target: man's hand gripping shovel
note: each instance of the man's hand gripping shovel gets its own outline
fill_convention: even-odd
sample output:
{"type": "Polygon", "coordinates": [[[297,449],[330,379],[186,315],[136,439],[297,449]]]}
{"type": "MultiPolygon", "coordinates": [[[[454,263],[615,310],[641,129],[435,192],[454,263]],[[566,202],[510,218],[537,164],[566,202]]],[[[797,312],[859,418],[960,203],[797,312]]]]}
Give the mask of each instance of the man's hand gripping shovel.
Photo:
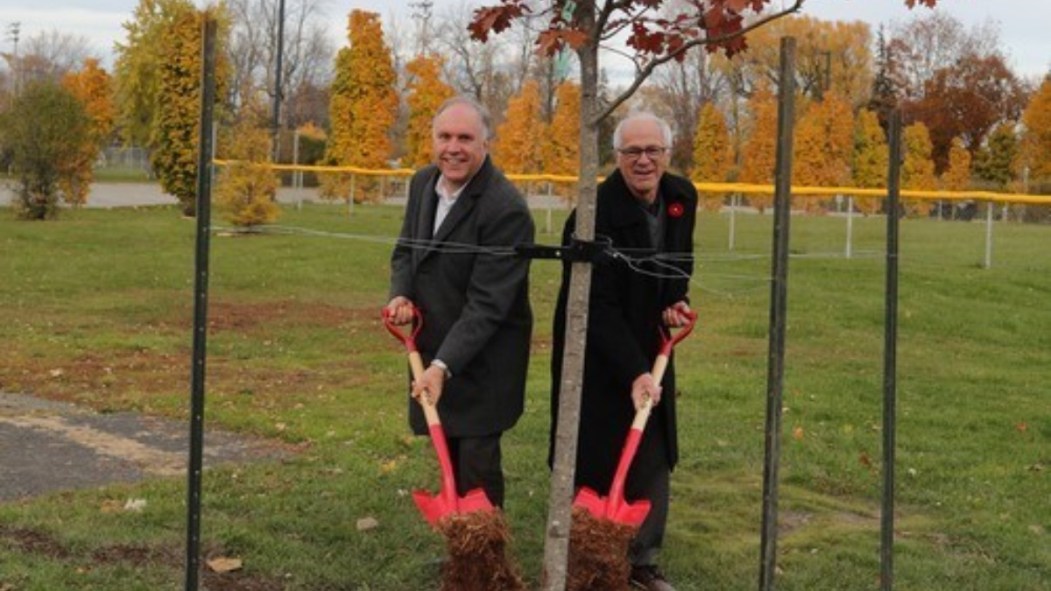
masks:
{"type": "MultiPolygon", "coordinates": [[[[413,491],[413,498],[424,518],[434,527],[444,516],[456,514],[465,514],[478,511],[493,511],[493,507],[482,488],[478,488],[470,491],[462,497],[458,496],[453,470],[446,440],[435,403],[431,402],[427,396],[418,396],[417,401],[423,410],[433,446],[441,469],[441,486],[438,495],[432,495],[425,491],[413,491]]],[[[422,377],[424,370],[422,359],[417,349],[415,340],[422,326],[423,321],[421,313],[417,308],[413,308],[414,326],[410,334],[405,334],[395,326],[389,310],[385,308],[382,315],[385,327],[391,334],[405,345],[414,380],[419,381],[422,377]]]]}
{"type": "MultiPolygon", "coordinates": [[[[597,519],[604,519],[635,528],[639,527],[646,517],[650,509],[650,502],[644,499],[629,504],[624,497],[624,488],[628,472],[637,451],[641,438],[652,409],[652,400],[648,399],[637,411],[622,450],[608,498],[604,498],[591,488],[581,487],[574,501],[574,507],[580,507],[586,510],[597,519]]],[[[673,335],[669,329],[661,327],[661,345],[651,372],[655,383],[660,384],[667,366],[672,349],[690,334],[696,322],[697,314],[691,311],[686,314],[689,319],[688,323],[673,335]]]]}

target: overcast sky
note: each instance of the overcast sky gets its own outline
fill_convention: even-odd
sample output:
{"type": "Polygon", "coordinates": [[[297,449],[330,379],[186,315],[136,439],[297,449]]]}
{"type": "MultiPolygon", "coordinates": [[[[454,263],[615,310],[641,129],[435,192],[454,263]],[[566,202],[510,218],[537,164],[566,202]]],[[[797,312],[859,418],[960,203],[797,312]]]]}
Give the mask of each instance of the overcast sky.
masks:
{"type": "MultiPolygon", "coordinates": [[[[10,24],[20,22],[20,37],[24,39],[44,31],[56,30],[85,37],[106,66],[112,65],[112,44],[125,38],[121,23],[130,19],[138,0],[0,0],[0,24],[3,28],[2,51],[12,51],[10,24]]],[[[937,10],[949,13],[969,27],[991,21],[999,24],[1003,48],[1015,73],[1028,78],[1040,78],[1051,69],[1051,0],[940,0],[937,10]]],[[[902,0],[805,0],[803,14],[829,20],[864,20],[875,28],[878,24],[906,21],[916,12],[926,12],[925,7],[907,11],[902,0]]],[[[333,39],[341,46],[349,10],[359,8],[379,12],[385,21],[393,17],[407,21],[411,12],[410,0],[322,0],[331,19],[330,28],[333,39]]],[[[464,4],[469,6],[482,5],[480,0],[433,0],[435,15],[464,4]]],[[[202,0],[195,0],[198,7],[207,4],[202,0]]]]}

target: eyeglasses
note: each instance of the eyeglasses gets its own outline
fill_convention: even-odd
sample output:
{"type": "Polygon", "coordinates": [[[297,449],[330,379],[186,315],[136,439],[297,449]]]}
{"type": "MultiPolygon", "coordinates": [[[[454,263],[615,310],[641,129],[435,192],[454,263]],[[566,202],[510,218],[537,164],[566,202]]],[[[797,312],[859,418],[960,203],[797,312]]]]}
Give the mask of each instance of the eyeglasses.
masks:
{"type": "Polygon", "coordinates": [[[630,160],[636,160],[640,159],[642,155],[646,155],[650,160],[655,160],[663,155],[668,149],[667,147],[653,146],[643,148],[641,147],[633,147],[618,149],[619,154],[630,160]]]}

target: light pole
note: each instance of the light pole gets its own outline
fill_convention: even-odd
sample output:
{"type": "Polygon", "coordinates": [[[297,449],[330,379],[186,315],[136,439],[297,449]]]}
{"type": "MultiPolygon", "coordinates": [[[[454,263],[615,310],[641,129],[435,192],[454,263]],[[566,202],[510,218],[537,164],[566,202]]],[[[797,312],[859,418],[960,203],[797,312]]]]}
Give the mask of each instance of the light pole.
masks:
{"type": "Polygon", "coordinates": [[[284,29],[283,24],[285,12],[285,0],[279,0],[276,29],[275,84],[274,82],[271,129],[272,143],[272,161],[278,164],[280,143],[279,135],[280,129],[280,109],[282,97],[282,82],[284,29]]]}
{"type": "Polygon", "coordinates": [[[21,69],[19,63],[18,44],[19,40],[21,23],[17,21],[8,24],[7,39],[13,42],[13,51],[11,65],[13,75],[14,93],[17,96],[19,92],[20,75],[21,69]]]}

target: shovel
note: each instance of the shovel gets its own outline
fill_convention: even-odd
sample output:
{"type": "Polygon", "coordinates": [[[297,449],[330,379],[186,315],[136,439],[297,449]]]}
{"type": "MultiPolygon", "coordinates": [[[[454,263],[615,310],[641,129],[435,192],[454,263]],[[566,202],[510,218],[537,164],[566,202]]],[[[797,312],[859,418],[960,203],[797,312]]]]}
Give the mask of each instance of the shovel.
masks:
{"type": "MultiPolygon", "coordinates": [[[[595,491],[588,487],[581,487],[574,501],[574,507],[580,507],[586,510],[597,519],[604,519],[635,528],[639,527],[646,517],[650,509],[650,502],[645,499],[630,503],[624,498],[624,487],[628,472],[637,450],[653,405],[652,400],[647,398],[637,411],[622,450],[608,498],[603,498],[595,491]]],[[[673,336],[668,328],[661,326],[661,345],[651,372],[656,383],[661,383],[673,347],[680,342],[693,330],[697,316],[693,311],[686,313],[690,322],[673,336]]]]}
{"type": "MultiPolygon", "coordinates": [[[[477,488],[470,491],[462,497],[458,496],[452,465],[445,436],[435,404],[429,401],[427,396],[421,396],[416,399],[422,408],[441,470],[441,486],[438,495],[432,495],[425,491],[413,491],[413,498],[419,510],[428,523],[434,526],[445,516],[457,514],[465,514],[480,511],[493,511],[493,507],[482,488],[477,488]]],[[[405,334],[394,325],[388,311],[385,307],[382,314],[385,327],[396,338],[404,344],[408,352],[409,361],[414,380],[420,380],[424,371],[422,359],[417,349],[415,339],[422,327],[422,316],[417,308],[413,308],[414,327],[411,333],[405,334]]]]}

